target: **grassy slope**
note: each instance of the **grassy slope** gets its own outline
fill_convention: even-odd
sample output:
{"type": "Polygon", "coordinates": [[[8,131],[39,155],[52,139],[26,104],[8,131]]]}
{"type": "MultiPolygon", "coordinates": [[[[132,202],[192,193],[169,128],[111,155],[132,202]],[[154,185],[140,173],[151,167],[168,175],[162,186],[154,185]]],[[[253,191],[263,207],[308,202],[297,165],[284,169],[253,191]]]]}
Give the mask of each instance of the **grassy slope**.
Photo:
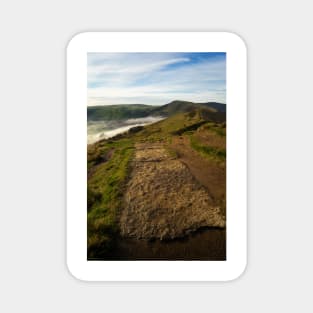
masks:
{"type": "Polygon", "coordinates": [[[158,108],[154,111],[153,112],[154,115],[169,116],[176,115],[174,114],[181,113],[186,113],[201,108],[211,112],[225,112],[226,108],[226,105],[224,104],[214,102],[202,103],[197,103],[185,101],[176,100],[176,101],[171,102],[158,108]]]}
{"type": "Polygon", "coordinates": [[[96,154],[100,156],[101,150],[105,156],[110,150],[111,157],[107,160],[96,163],[93,158],[94,154],[91,152],[88,159],[89,163],[89,169],[88,190],[88,258],[92,259],[98,256],[104,256],[108,253],[114,244],[113,239],[117,232],[116,216],[121,205],[123,189],[128,173],[129,167],[129,162],[133,153],[133,141],[130,139],[121,139],[121,140],[110,142],[103,142],[96,145],[96,154]]]}
{"type": "Polygon", "coordinates": [[[210,144],[200,139],[202,138],[197,134],[191,133],[190,136],[190,144],[193,149],[197,151],[206,158],[210,159],[218,163],[224,167],[226,160],[226,147],[214,144],[219,141],[226,144],[226,132],[225,123],[218,124],[211,122],[206,122],[198,129],[202,132],[206,133],[210,140],[210,144]]]}
{"type": "Polygon", "coordinates": [[[87,112],[87,116],[88,120],[98,121],[107,120],[120,120],[125,119],[145,117],[149,115],[156,108],[148,105],[138,104],[134,104],[132,105],[118,105],[100,106],[88,107],[87,112]]]}
{"type": "Polygon", "coordinates": [[[193,110],[201,108],[205,109],[210,112],[225,112],[227,106],[224,104],[214,102],[202,103],[196,103],[184,101],[179,101],[177,100],[172,102],[165,105],[159,106],[155,106],[140,104],[124,105],[120,105],[98,106],[88,107],[87,112],[87,117],[89,121],[114,120],[118,120],[134,118],[146,117],[151,115],[154,116],[170,116],[174,115],[178,113],[184,113],[189,112],[193,110]]]}
{"type": "Polygon", "coordinates": [[[222,149],[208,146],[197,137],[197,129],[207,132],[212,136],[225,137],[225,129],[216,123],[208,121],[209,117],[214,121],[215,117],[214,113],[204,114],[202,110],[194,110],[188,113],[179,113],[157,123],[149,125],[141,129],[136,133],[130,133],[117,136],[109,140],[104,140],[88,147],[88,259],[102,258],[110,254],[110,250],[114,247],[114,240],[118,233],[117,218],[120,207],[121,209],[123,191],[129,172],[129,164],[134,152],[134,146],[136,142],[162,142],[169,150],[171,154],[175,155],[175,151],[171,151],[168,147],[172,140],[173,136],[189,136],[192,148],[204,156],[220,165],[225,164],[226,151],[222,149]]]}

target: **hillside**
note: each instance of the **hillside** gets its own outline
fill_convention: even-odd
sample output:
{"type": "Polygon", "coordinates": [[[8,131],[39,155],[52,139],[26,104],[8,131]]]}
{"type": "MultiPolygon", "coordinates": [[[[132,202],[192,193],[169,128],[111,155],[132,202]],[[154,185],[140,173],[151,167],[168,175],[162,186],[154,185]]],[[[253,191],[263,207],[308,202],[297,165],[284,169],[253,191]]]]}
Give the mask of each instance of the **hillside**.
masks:
{"type": "Polygon", "coordinates": [[[155,107],[147,105],[141,104],[134,104],[130,105],[119,105],[97,106],[89,106],[87,109],[87,117],[88,121],[117,120],[135,118],[145,117],[151,114],[155,107]]]}
{"type": "Polygon", "coordinates": [[[164,105],[160,106],[154,106],[142,104],[120,105],[96,106],[91,106],[87,108],[87,117],[88,121],[115,120],[129,119],[136,118],[140,118],[150,116],[162,116],[166,117],[171,116],[178,113],[188,112],[194,110],[198,108],[202,108],[212,112],[226,112],[226,105],[221,103],[212,102],[204,103],[196,103],[176,100],[164,105]]]}
{"type": "Polygon", "coordinates": [[[212,102],[204,103],[196,103],[192,102],[175,100],[169,103],[159,107],[153,111],[152,112],[153,115],[167,116],[171,116],[178,113],[190,112],[190,111],[201,108],[213,112],[226,112],[226,105],[221,103],[212,102]]]}
{"type": "MultiPolygon", "coordinates": [[[[208,105],[177,101],[155,109],[151,114],[161,113],[170,116],[159,122],[143,127],[138,127],[108,140],[103,140],[88,146],[88,260],[111,259],[198,259],[225,260],[226,253],[226,114],[208,105]]],[[[139,109],[147,109],[140,106],[139,109]]]]}

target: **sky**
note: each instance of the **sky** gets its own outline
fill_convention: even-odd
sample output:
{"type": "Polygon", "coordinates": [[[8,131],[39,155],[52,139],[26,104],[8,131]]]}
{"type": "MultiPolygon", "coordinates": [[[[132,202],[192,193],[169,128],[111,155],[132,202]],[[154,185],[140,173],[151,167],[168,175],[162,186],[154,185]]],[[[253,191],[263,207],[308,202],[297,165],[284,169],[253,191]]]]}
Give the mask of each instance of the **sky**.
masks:
{"type": "Polygon", "coordinates": [[[88,71],[87,77],[88,93],[88,106],[99,105],[124,104],[138,104],[161,105],[168,103],[175,100],[180,100],[198,102],[207,102],[212,101],[226,103],[226,53],[215,53],[210,53],[88,53],[87,57],[88,71]]]}

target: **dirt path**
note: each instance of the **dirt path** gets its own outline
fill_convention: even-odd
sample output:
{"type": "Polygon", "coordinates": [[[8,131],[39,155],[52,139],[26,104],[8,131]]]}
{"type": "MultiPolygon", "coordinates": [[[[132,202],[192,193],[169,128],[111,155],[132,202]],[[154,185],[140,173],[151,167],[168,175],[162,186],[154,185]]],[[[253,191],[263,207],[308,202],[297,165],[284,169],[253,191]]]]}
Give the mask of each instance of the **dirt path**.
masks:
{"type": "MultiPolygon", "coordinates": [[[[221,167],[207,160],[202,157],[195,151],[190,147],[189,138],[185,136],[178,136],[173,138],[171,148],[176,152],[178,156],[180,161],[182,162],[188,167],[192,174],[202,185],[206,187],[212,199],[216,204],[219,204],[223,201],[221,200],[226,198],[226,168],[221,167]]],[[[225,204],[222,207],[222,212],[225,216],[225,204]]]]}
{"type": "Polygon", "coordinates": [[[214,202],[207,189],[195,179],[187,166],[176,158],[171,157],[162,144],[137,144],[134,159],[132,163],[132,173],[126,189],[124,200],[124,207],[120,216],[120,227],[122,236],[127,237],[151,239],[151,238],[168,239],[178,238],[203,227],[225,227],[225,219],[218,206],[214,205],[214,202]]]}

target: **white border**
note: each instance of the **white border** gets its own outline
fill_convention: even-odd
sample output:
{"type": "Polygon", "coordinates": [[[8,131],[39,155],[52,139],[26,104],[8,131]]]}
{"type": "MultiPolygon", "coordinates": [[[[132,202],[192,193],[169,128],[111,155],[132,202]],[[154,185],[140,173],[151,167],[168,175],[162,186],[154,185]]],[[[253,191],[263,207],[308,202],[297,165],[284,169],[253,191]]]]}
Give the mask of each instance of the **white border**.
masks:
{"type": "Polygon", "coordinates": [[[242,274],[246,266],[246,246],[247,167],[247,128],[246,87],[246,47],[242,39],[235,34],[219,32],[93,32],[79,34],[72,38],[67,47],[67,263],[69,271],[78,279],[88,281],[222,281],[233,280],[242,274]],[[86,258],[87,233],[86,212],[87,155],[86,151],[87,135],[86,111],[87,99],[87,52],[227,52],[227,212],[227,261],[96,261],[88,262],[86,258]]]}

